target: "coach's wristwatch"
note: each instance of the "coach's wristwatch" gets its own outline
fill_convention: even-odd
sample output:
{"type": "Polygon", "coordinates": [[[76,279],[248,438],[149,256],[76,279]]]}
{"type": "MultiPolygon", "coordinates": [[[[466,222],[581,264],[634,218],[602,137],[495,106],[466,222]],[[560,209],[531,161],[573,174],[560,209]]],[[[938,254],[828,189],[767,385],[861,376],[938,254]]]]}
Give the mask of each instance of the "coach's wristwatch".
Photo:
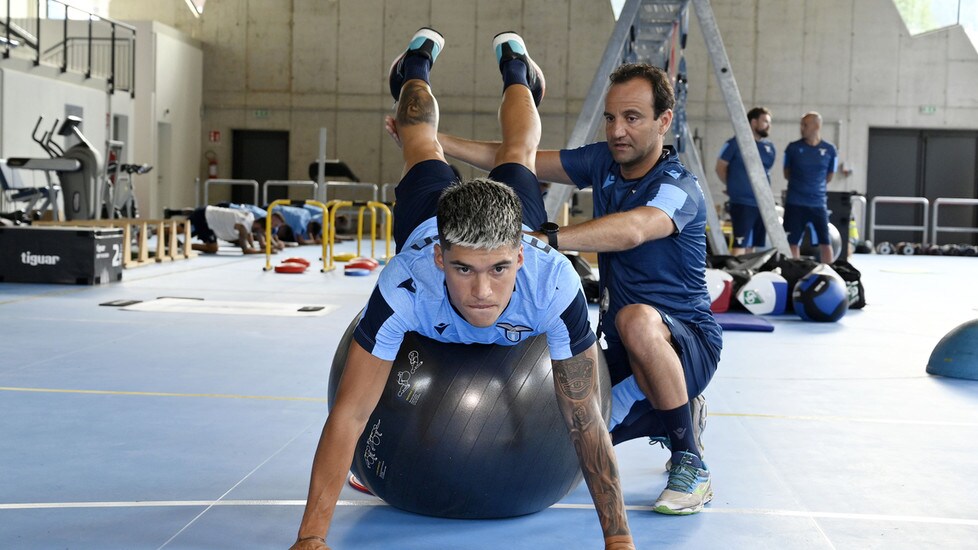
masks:
{"type": "Polygon", "coordinates": [[[559,226],[553,222],[545,222],[540,227],[540,231],[547,236],[548,243],[553,249],[558,249],[558,238],[559,226]]]}

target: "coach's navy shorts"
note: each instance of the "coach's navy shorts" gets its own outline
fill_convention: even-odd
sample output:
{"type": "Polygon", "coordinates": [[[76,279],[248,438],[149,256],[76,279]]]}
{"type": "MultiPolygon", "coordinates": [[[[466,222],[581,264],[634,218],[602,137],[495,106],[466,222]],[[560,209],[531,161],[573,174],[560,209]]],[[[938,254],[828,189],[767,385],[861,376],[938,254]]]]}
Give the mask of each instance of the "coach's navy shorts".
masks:
{"type": "Polygon", "coordinates": [[[766,231],[758,206],[729,203],[729,209],[734,237],[733,248],[747,248],[764,246],[766,238],[766,231]]]}
{"type": "MultiPolygon", "coordinates": [[[[413,166],[402,179],[395,190],[396,200],[394,211],[393,233],[397,253],[416,227],[426,220],[436,215],[438,200],[443,190],[457,181],[456,173],[448,164],[440,160],[433,159],[420,162],[413,166]]],[[[489,174],[489,178],[508,185],[518,194],[523,206],[523,223],[535,231],[547,220],[539,183],[535,175],[522,164],[508,163],[496,167],[489,174]]]]}
{"type": "MultiPolygon", "coordinates": [[[[692,400],[704,391],[715,373],[720,357],[720,350],[708,340],[706,336],[694,326],[689,325],[660,311],[660,314],[670,330],[672,344],[680,360],[684,373],[688,399],[692,400]]],[[[630,410],[620,424],[611,433],[614,445],[638,437],[652,437],[664,435],[665,429],[648,399],[643,399],[632,404],[630,410]]],[[[610,340],[604,353],[613,387],[633,374],[625,347],[620,341],[610,340]]]]}
{"type": "Polygon", "coordinates": [[[828,226],[828,213],[826,207],[812,207],[788,204],[785,206],[784,221],[784,227],[789,245],[798,246],[802,241],[806,226],[810,226],[814,234],[813,244],[831,244],[828,226]]]}

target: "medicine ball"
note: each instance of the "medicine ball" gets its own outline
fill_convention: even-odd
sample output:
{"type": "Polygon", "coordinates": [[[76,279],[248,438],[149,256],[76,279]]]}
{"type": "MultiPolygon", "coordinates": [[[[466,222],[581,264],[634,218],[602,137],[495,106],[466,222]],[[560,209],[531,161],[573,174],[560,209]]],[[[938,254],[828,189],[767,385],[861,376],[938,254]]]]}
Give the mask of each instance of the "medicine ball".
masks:
{"type": "Polygon", "coordinates": [[[845,281],[826,264],[821,264],[808,274],[801,278],[795,286],[792,295],[792,302],[794,310],[803,320],[821,322],[835,322],[842,318],[848,310],[848,293],[845,281]]]}
{"type": "MultiPolygon", "coordinates": [[[[817,260],[820,256],[817,246],[825,243],[818,243],[810,226],[806,226],[803,235],[802,240],[799,247],[799,251],[802,256],[814,256],[817,260]]],[[[828,223],[828,229],[829,237],[832,253],[833,261],[838,260],[842,252],[842,239],[838,229],[833,223],[828,223]]]]}
{"type": "Polygon", "coordinates": [[[727,272],[719,269],[707,268],[705,271],[707,287],[711,303],[711,311],[715,313],[721,313],[725,312],[729,309],[733,282],[733,277],[727,272]]]}
{"type": "Polygon", "coordinates": [[[918,243],[906,242],[900,242],[896,244],[896,252],[901,255],[914,255],[920,253],[920,246],[918,243]]]}
{"type": "Polygon", "coordinates": [[[756,315],[781,314],[785,312],[787,306],[788,290],[787,280],[778,273],[768,271],[755,274],[737,291],[737,299],[747,310],[756,315]]]}
{"type": "MultiPolygon", "coordinates": [[[[582,477],[577,457],[557,402],[549,352],[545,334],[532,337],[514,346],[442,343],[408,332],[402,344],[381,397],[357,443],[351,471],[374,494],[396,508],[430,516],[471,519],[513,517],[537,512],[557,502],[578,485],[582,477]]],[[[357,319],[344,334],[333,360],[328,392],[330,406],[334,401],[357,319]]],[[[603,418],[610,418],[610,379],[599,349],[599,364],[595,366],[603,418]]]]}

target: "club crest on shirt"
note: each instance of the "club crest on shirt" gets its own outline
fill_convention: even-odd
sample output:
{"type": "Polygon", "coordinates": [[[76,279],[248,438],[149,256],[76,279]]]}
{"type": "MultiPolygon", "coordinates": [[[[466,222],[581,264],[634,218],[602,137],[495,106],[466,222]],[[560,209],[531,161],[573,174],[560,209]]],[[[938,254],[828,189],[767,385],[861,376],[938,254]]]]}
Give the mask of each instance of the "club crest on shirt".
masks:
{"type": "Polygon", "coordinates": [[[823,148],[819,148],[819,149],[821,156],[825,156],[827,152],[827,149],[823,148]]]}
{"type": "Polygon", "coordinates": [[[532,328],[519,325],[513,325],[509,323],[497,323],[496,326],[503,330],[508,341],[515,342],[520,342],[522,333],[532,331],[532,328]]]}

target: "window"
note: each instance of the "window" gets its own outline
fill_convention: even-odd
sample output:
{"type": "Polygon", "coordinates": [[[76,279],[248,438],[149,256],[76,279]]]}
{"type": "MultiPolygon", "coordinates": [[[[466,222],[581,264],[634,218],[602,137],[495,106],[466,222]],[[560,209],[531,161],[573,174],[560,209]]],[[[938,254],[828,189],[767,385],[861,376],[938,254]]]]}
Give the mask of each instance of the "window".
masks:
{"type": "Polygon", "coordinates": [[[893,0],[909,31],[913,35],[922,33],[955,25],[961,25],[968,34],[973,44],[978,48],[978,0],[893,0]]]}

